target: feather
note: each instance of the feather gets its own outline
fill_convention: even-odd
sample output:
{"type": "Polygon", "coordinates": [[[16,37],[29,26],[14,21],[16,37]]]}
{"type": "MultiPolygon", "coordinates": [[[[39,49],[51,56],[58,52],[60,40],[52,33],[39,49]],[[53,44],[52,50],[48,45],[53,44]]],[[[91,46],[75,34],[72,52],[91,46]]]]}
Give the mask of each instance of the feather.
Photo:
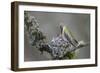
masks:
{"type": "Polygon", "coordinates": [[[62,34],[61,32],[62,37],[75,47],[77,47],[75,46],[79,43],[78,42],[74,37],[71,32],[72,31],[68,31],[70,30],[65,26],[62,26],[62,34]]]}

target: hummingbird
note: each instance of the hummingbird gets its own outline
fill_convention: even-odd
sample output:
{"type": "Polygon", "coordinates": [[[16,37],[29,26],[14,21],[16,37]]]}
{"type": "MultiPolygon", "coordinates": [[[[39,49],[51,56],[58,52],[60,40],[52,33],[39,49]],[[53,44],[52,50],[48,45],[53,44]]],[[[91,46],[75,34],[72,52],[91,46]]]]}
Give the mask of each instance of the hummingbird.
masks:
{"type": "Polygon", "coordinates": [[[61,35],[64,40],[69,42],[73,47],[76,47],[72,50],[75,50],[79,48],[83,47],[87,45],[88,45],[90,44],[83,41],[84,40],[79,41],[75,39],[75,38],[72,34],[72,33],[68,28],[68,26],[66,26],[62,23],[60,23],[61,35]]]}

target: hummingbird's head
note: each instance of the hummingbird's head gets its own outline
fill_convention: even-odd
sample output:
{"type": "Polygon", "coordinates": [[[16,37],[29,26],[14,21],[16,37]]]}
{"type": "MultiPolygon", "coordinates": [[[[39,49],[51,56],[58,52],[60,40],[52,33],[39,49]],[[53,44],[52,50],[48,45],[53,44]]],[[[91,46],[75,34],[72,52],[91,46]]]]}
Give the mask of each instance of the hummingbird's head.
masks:
{"type": "Polygon", "coordinates": [[[80,46],[84,46],[86,43],[83,41],[79,41],[77,46],[79,47],[80,46]]]}

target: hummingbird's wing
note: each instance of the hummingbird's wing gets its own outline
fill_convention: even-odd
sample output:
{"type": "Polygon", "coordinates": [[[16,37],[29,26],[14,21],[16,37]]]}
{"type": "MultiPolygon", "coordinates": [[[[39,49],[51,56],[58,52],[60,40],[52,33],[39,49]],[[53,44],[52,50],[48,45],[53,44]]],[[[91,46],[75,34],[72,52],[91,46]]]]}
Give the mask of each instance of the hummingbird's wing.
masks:
{"type": "Polygon", "coordinates": [[[62,35],[64,38],[65,39],[71,44],[76,47],[76,44],[78,44],[78,42],[74,37],[71,32],[68,28],[69,27],[63,26],[62,29],[63,27],[62,31],[62,35]]]}

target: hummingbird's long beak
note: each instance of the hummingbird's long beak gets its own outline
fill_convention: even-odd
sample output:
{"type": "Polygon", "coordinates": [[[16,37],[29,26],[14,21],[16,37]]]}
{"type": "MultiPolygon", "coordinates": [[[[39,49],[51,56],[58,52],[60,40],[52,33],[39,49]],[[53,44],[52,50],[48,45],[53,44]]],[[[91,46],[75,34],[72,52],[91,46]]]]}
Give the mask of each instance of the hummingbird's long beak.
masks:
{"type": "Polygon", "coordinates": [[[77,47],[78,48],[86,46],[87,46],[91,43],[86,43],[83,41],[79,41],[77,47]]]}

